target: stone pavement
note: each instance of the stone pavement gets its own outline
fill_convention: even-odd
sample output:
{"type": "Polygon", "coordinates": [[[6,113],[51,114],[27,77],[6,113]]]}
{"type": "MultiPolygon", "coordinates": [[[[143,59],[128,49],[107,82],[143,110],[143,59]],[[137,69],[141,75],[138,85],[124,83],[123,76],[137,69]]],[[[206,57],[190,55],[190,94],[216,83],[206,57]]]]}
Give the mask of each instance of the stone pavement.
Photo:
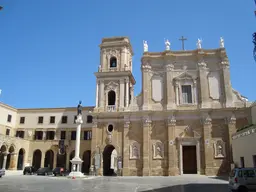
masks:
{"type": "Polygon", "coordinates": [[[228,191],[227,181],[213,178],[209,178],[205,176],[189,175],[185,176],[167,177],[100,177],[89,179],[68,179],[64,177],[31,176],[30,175],[24,176],[12,175],[8,175],[0,179],[0,191],[23,192],[41,192],[45,191],[50,192],[69,192],[73,191],[80,192],[140,192],[191,192],[195,191],[198,192],[224,192],[228,191]]]}

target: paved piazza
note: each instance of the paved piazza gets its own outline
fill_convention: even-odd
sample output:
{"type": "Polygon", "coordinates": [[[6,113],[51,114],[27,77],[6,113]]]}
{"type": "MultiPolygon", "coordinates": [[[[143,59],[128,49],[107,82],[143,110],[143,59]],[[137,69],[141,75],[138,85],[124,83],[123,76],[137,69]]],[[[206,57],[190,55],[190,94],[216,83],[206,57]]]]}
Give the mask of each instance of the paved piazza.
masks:
{"type": "Polygon", "coordinates": [[[68,192],[72,191],[81,192],[126,192],[152,191],[157,192],[194,192],[192,191],[201,192],[224,192],[228,191],[227,181],[221,179],[209,178],[205,176],[197,176],[193,175],[170,177],[101,177],[86,179],[76,179],[74,180],[63,177],[58,177],[32,176],[6,176],[0,179],[0,191],[9,192],[45,192],[43,191],[52,192],[68,192]]]}

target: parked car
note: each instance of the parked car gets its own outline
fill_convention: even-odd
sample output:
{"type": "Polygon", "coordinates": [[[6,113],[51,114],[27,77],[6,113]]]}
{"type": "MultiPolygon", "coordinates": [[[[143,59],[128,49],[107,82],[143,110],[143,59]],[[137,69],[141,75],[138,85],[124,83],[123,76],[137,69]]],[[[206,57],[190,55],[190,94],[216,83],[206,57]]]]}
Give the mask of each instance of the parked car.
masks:
{"type": "Polygon", "coordinates": [[[62,167],[56,167],[53,171],[54,176],[58,176],[57,175],[61,176],[65,176],[69,175],[69,171],[66,169],[62,167]]]}
{"type": "Polygon", "coordinates": [[[5,169],[0,169],[0,178],[5,175],[5,169]]]}
{"type": "Polygon", "coordinates": [[[36,173],[38,174],[36,175],[52,175],[53,173],[52,169],[48,167],[43,167],[45,168],[39,168],[36,173]]]}
{"type": "Polygon", "coordinates": [[[253,190],[252,191],[256,190],[256,168],[236,168],[232,170],[229,177],[229,190],[232,191],[245,192],[249,191],[253,190]]]}
{"type": "Polygon", "coordinates": [[[31,166],[26,166],[23,171],[23,175],[30,174],[30,175],[35,174],[37,170],[36,169],[35,167],[31,166]]]}

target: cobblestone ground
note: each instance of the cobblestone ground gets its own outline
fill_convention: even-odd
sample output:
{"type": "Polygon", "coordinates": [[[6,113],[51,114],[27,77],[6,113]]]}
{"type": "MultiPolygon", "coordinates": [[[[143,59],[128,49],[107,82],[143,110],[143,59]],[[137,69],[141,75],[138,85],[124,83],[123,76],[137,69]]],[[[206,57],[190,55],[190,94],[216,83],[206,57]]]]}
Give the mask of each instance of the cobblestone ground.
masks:
{"type": "Polygon", "coordinates": [[[73,191],[80,192],[147,192],[194,192],[192,191],[201,192],[227,192],[228,190],[227,181],[220,179],[213,178],[209,178],[205,176],[199,176],[193,175],[170,177],[102,177],[86,179],[69,179],[64,177],[34,176],[12,175],[14,176],[6,176],[0,179],[0,191],[7,192],[69,192],[73,191]]]}

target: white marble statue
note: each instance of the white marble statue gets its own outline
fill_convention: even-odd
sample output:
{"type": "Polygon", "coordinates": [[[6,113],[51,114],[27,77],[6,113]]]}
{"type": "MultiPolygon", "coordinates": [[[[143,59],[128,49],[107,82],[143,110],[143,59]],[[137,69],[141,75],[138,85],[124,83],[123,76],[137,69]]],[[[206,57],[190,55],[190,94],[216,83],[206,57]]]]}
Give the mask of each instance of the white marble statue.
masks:
{"type": "Polygon", "coordinates": [[[139,152],[137,146],[134,145],[133,148],[132,155],[134,158],[138,158],[139,156],[139,152]]]}
{"type": "Polygon", "coordinates": [[[148,46],[147,41],[144,41],[143,39],[144,52],[148,52],[148,46]]]}
{"type": "Polygon", "coordinates": [[[220,37],[220,48],[224,48],[224,41],[223,37],[220,37]]]}
{"type": "Polygon", "coordinates": [[[202,49],[202,39],[199,39],[198,37],[197,43],[197,47],[198,49],[202,49]]]}
{"type": "Polygon", "coordinates": [[[169,51],[170,49],[170,45],[171,45],[168,39],[166,40],[165,41],[166,51],[169,51]]]}

